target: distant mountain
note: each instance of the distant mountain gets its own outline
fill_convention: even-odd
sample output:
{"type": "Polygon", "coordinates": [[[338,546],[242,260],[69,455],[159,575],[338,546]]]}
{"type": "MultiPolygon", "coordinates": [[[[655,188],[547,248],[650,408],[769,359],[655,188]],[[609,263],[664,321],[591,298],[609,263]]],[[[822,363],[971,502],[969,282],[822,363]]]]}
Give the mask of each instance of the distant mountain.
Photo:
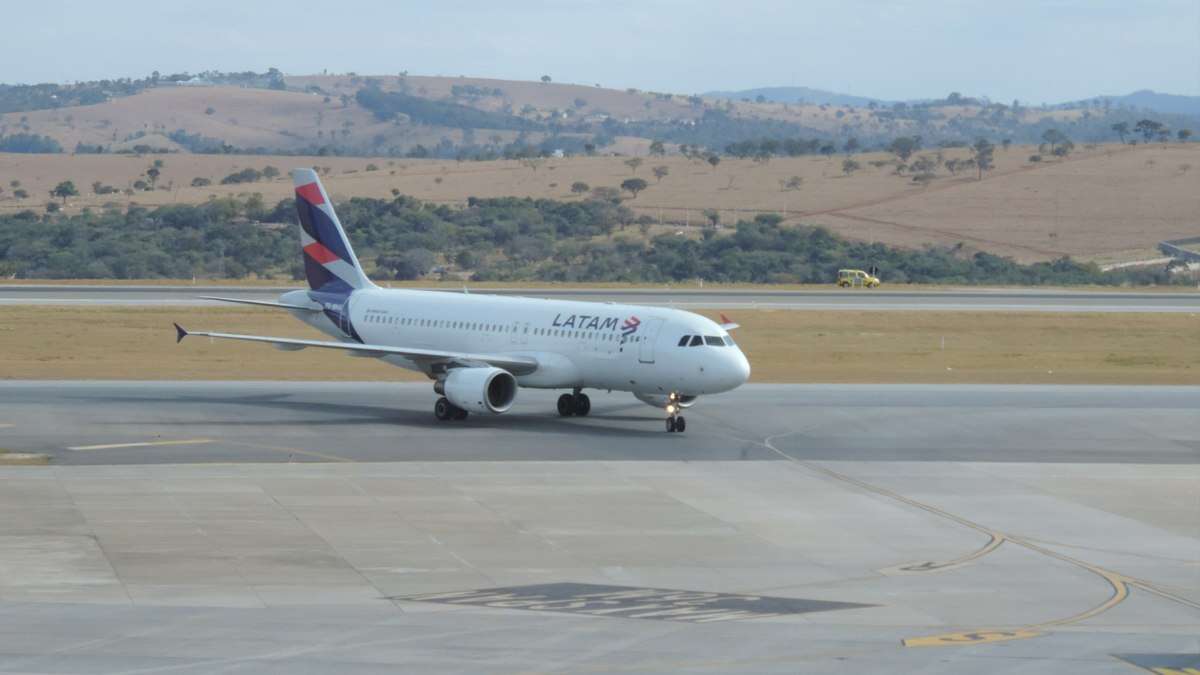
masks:
{"type": "Polygon", "coordinates": [[[1076,103],[1089,103],[1093,101],[1110,101],[1114,107],[1127,107],[1150,110],[1155,112],[1173,114],[1200,115],[1200,96],[1190,96],[1160,93],[1149,90],[1140,90],[1124,96],[1100,96],[1076,103]]]}
{"type": "Polygon", "coordinates": [[[756,100],[761,95],[765,101],[785,103],[800,103],[838,105],[864,107],[872,102],[883,105],[890,105],[890,102],[879,99],[844,94],[806,87],[765,87],[736,91],[711,91],[701,95],[706,97],[739,100],[745,99],[756,100]]]}

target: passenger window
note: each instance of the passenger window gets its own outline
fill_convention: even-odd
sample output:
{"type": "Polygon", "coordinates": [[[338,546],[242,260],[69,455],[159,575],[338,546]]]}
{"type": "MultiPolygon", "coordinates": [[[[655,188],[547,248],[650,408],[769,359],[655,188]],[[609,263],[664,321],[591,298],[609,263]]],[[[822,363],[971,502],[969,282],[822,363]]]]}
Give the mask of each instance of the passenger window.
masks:
{"type": "Polygon", "coordinates": [[[716,336],[705,336],[705,341],[707,345],[712,346],[724,346],[724,343],[720,337],[716,336]]]}
{"type": "Polygon", "coordinates": [[[691,347],[699,346],[703,344],[703,340],[702,336],[697,335],[692,337],[690,344],[691,347]]]}
{"type": "Polygon", "coordinates": [[[682,347],[686,347],[690,339],[690,336],[684,335],[686,336],[681,337],[679,341],[677,346],[682,347]]]}

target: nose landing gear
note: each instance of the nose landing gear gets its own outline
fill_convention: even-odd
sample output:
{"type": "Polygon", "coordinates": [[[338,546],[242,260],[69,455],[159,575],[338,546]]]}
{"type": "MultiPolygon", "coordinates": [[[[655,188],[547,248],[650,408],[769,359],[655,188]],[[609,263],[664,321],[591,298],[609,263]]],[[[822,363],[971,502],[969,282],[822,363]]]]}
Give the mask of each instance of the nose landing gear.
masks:
{"type": "Polygon", "coordinates": [[[673,432],[680,433],[684,432],[686,428],[686,421],[684,417],[678,413],[681,409],[678,402],[679,395],[673,392],[669,395],[666,409],[668,416],[666,422],[666,429],[669,433],[673,432]]]}
{"type": "Polygon", "coordinates": [[[587,416],[591,410],[590,398],[577,389],[573,394],[564,394],[560,396],[557,402],[557,409],[559,414],[564,417],[575,416],[587,416]]]}

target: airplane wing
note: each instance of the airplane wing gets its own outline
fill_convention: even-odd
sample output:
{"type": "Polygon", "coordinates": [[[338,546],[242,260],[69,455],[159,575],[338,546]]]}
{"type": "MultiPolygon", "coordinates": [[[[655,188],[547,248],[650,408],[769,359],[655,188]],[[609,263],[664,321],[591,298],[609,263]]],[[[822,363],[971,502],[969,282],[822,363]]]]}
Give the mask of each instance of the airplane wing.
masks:
{"type": "Polygon", "coordinates": [[[354,355],[368,357],[401,356],[415,361],[436,362],[447,362],[468,366],[489,365],[507,370],[515,375],[532,373],[538,366],[537,360],[526,356],[499,354],[482,354],[342,342],[209,332],[189,332],[176,323],[177,343],[189,335],[204,336],[212,338],[259,342],[273,344],[285,349],[296,350],[312,347],[341,350],[354,355]]]}
{"type": "Polygon", "coordinates": [[[211,300],[232,303],[279,308],[294,310],[300,310],[312,312],[318,312],[322,311],[320,307],[266,301],[232,298],[213,296],[196,296],[200,299],[211,300]]]}

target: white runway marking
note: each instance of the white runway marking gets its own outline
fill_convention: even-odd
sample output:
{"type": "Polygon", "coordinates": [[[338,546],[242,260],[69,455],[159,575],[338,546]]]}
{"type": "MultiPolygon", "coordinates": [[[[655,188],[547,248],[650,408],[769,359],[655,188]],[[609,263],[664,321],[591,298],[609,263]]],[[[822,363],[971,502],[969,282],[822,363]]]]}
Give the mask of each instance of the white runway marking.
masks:
{"type": "Polygon", "coordinates": [[[189,445],[205,444],[216,442],[212,439],[193,439],[137,442],[110,444],[91,445],[79,446],[69,446],[67,450],[80,451],[112,449],[141,447],[162,446],[189,445]]]}

